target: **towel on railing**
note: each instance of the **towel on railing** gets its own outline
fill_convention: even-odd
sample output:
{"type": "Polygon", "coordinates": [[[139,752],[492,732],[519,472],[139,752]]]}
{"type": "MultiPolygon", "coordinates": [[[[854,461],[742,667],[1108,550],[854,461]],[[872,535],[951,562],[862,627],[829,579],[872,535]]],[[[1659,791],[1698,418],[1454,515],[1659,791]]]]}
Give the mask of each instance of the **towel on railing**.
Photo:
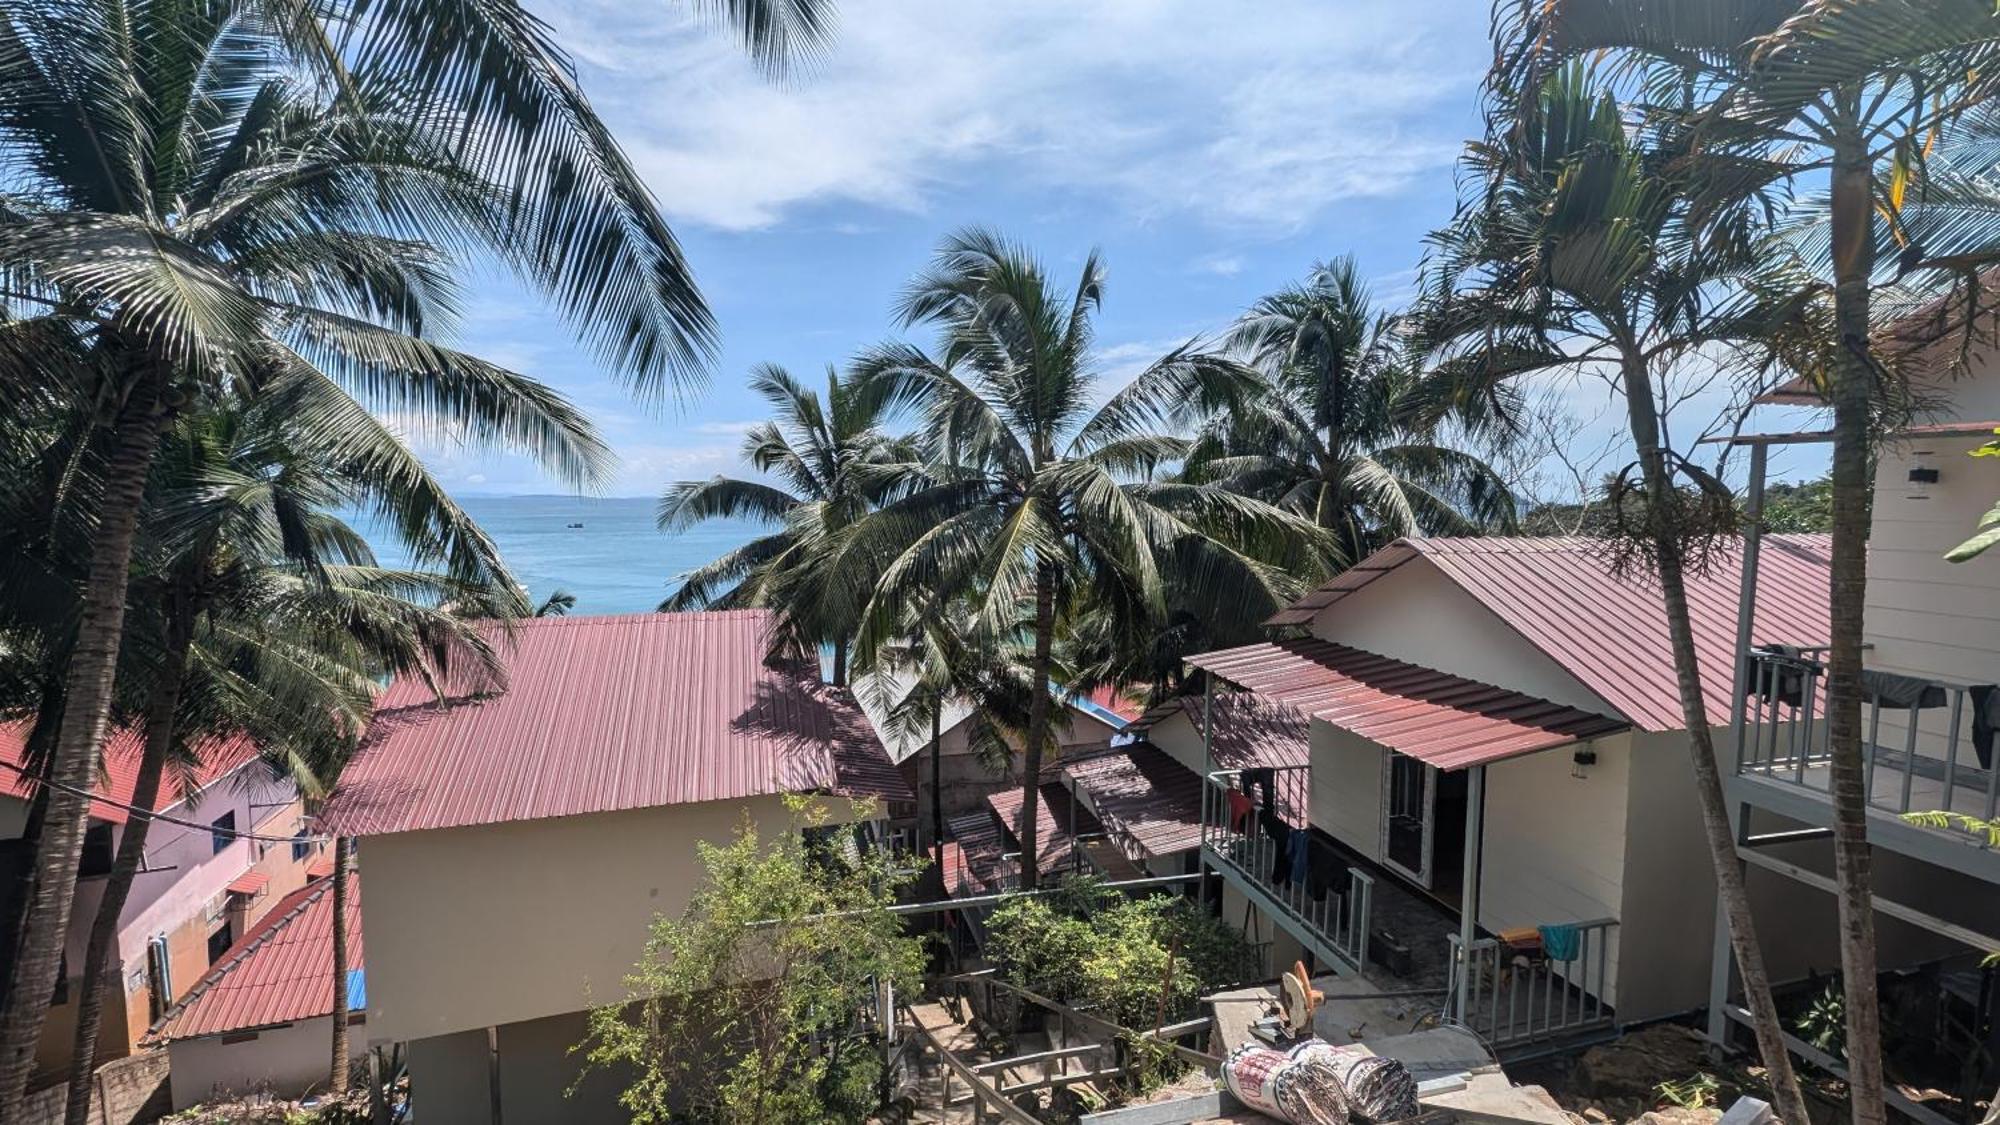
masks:
{"type": "Polygon", "coordinates": [[[1275,769],[1266,767],[1245,769],[1241,775],[1242,788],[1246,791],[1261,794],[1260,805],[1268,810],[1275,808],[1275,769]]]}
{"type": "Polygon", "coordinates": [[[1229,828],[1233,832],[1244,832],[1250,827],[1256,806],[1249,795],[1239,790],[1232,789],[1226,792],[1229,828]]]}
{"type": "Polygon", "coordinates": [[[1345,896],[1350,889],[1351,875],[1338,850],[1329,842],[1314,838],[1309,843],[1307,887],[1311,897],[1316,901],[1323,901],[1330,891],[1339,896],[1345,896]]]}
{"type": "Polygon", "coordinates": [[[1289,875],[1291,884],[1302,886],[1306,885],[1309,869],[1309,855],[1311,840],[1309,830],[1302,828],[1295,828],[1292,832],[1289,845],[1290,870],[1289,875]]]}
{"type": "Polygon", "coordinates": [[[1878,705],[1912,709],[1925,709],[1945,706],[1947,699],[1945,688],[1935,682],[1918,677],[1865,668],[1861,674],[1864,693],[1877,701],[1878,705]]]}
{"type": "Polygon", "coordinates": [[[1550,960],[1564,962],[1575,961],[1579,955],[1581,947],[1581,931],[1578,926],[1570,924],[1551,924],[1538,927],[1544,955],[1550,960]]]}

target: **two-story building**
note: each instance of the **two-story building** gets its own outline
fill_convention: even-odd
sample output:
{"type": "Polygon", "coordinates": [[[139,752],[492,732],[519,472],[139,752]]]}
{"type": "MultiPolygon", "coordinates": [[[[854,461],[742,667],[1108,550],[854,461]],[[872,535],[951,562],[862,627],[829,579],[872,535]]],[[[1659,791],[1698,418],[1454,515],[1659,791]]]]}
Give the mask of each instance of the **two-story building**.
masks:
{"type": "Polygon", "coordinates": [[[696,842],[726,842],[747,824],[766,834],[788,829],[787,794],[908,801],[910,794],[861,710],[846,691],[825,686],[808,660],[769,660],[773,620],[766,610],[541,619],[516,623],[503,640],[508,685],[498,693],[467,694],[400,679],[381,696],[369,735],[325,810],[328,830],[358,838],[367,876],[360,891],[368,928],[368,1041],[406,1043],[413,1106],[424,1122],[622,1121],[616,1075],[594,1072],[577,1085],[587,1011],[625,998],[625,978],[641,958],[655,917],[678,915],[704,876],[696,842]]]}
{"type": "MultiPolygon", "coordinates": [[[[100,1063],[134,1051],[150,1026],[281,899],[304,884],[321,848],[305,830],[302,803],[292,782],[275,774],[247,739],[225,739],[204,743],[191,776],[164,778],[142,865],[121,913],[97,1051],[100,1063]]],[[[67,1070],[75,1029],[76,999],[88,941],[113,858],[131,819],[141,747],[137,732],[120,729],[107,740],[103,773],[90,812],[62,975],[37,1053],[44,1080],[67,1070]]],[[[23,839],[33,798],[31,785],[17,769],[25,753],[26,724],[0,727],[0,808],[0,871],[27,860],[23,839]]],[[[0,885],[15,886],[14,878],[0,878],[0,885]]]]}

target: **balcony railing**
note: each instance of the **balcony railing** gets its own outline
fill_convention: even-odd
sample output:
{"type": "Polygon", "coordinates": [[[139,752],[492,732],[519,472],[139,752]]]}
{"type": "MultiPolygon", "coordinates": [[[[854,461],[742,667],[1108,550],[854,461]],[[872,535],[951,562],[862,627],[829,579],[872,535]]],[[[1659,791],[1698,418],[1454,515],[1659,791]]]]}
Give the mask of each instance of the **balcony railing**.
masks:
{"type": "Polygon", "coordinates": [[[1310,767],[1298,766],[1262,770],[1223,770],[1209,774],[1203,789],[1203,849],[1220,871],[1276,914],[1278,922],[1321,957],[1355,973],[1367,964],[1374,879],[1354,866],[1344,868],[1344,879],[1329,880],[1331,887],[1309,872],[1306,879],[1291,878],[1291,832],[1309,829],[1310,767]],[[1281,858],[1286,867],[1279,878],[1281,858]],[[1267,829],[1267,821],[1281,827],[1267,829]]]}
{"type": "Polygon", "coordinates": [[[1459,935],[1448,936],[1451,972],[1444,1017],[1473,1030],[1499,1049],[1563,1039],[1614,1026],[1614,1012],[1606,1001],[1614,920],[1604,919],[1538,931],[1540,948],[1524,950],[1498,937],[1475,940],[1468,956],[1463,956],[1459,935]],[[1463,1008],[1460,1001],[1461,973],[1471,973],[1463,1008]],[[1548,937],[1554,936],[1566,946],[1552,949],[1548,937]]]}
{"type": "MultiPolygon", "coordinates": [[[[2000,803],[2000,772],[1990,761],[1993,734],[1982,737],[1973,712],[1984,700],[1985,687],[1937,680],[1871,675],[1864,685],[1863,713],[1865,782],[1871,806],[1892,814],[1945,811],[1992,820],[2000,803]],[[1984,740],[1989,758],[1982,762],[1975,745],[1984,740]]],[[[1747,655],[1745,694],[1736,712],[1737,774],[1785,782],[1825,793],[1831,788],[1831,761],[1826,713],[1826,672],[1817,650],[1754,651],[1747,655]]]]}

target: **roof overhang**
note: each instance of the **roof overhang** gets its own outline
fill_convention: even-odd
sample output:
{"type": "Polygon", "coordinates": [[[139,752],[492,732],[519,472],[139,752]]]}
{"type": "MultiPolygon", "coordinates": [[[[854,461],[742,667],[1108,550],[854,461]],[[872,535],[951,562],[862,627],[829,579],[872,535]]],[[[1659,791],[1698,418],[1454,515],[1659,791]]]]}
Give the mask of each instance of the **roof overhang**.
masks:
{"type": "MultiPolygon", "coordinates": [[[[1731,446],[1766,446],[1833,442],[1835,435],[1832,430],[1815,430],[1757,434],[1721,435],[1700,439],[1699,444],[1725,444],[1731,446]]],[[[1901,428],[1887,435],[1890,440],[1975,436],[1991,436],[2000,430],[2000,420],[1987,420],[1918,425],[1901,428]]]]}
{"type": "Polygon", "coordinates": [[[1627,722],[1318,639],[1293,639],[1191,656],[1187,662],[1239,687],[1287,705],[1386,748],[1445,770],[1459,770],[1579,742],[1629,729],[1627,722]]]}

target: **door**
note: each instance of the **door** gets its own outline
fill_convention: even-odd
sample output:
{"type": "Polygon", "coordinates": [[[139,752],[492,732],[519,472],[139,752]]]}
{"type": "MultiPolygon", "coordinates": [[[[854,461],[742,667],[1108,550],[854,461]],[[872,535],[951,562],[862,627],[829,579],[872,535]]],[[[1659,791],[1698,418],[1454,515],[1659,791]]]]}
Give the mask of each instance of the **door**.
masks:
{"type": "Polygon", "coordinates": [[[1428,889],[1431,883],[1436,788],[1433,769],[1421,761],[1391,751],[1385,781],[1386,789],[1382,849],[1386,864],[1428,889]]]}

